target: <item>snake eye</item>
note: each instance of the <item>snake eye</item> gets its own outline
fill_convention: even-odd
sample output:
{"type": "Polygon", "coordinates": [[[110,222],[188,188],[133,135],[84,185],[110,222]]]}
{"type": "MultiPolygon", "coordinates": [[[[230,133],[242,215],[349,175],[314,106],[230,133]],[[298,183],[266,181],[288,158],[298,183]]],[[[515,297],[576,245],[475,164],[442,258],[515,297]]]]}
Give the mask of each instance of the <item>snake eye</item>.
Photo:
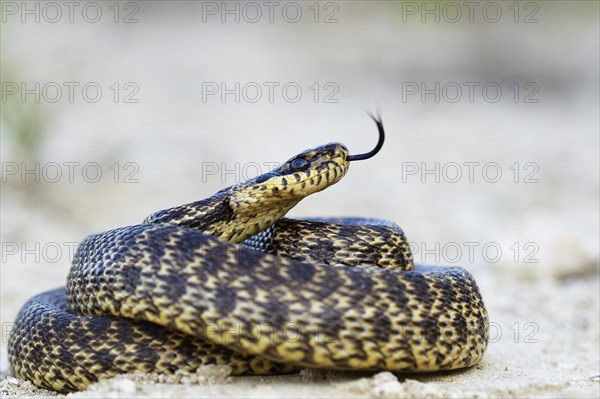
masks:
{"type": "Polygon", "coordinates": [[[297,170],[303,170],[307,168],[309,164],[309,163],[306,159],[302,158],[296,158],[298,159],[294,159],[291,163],[291,168],[296,171],[297,170]]]}

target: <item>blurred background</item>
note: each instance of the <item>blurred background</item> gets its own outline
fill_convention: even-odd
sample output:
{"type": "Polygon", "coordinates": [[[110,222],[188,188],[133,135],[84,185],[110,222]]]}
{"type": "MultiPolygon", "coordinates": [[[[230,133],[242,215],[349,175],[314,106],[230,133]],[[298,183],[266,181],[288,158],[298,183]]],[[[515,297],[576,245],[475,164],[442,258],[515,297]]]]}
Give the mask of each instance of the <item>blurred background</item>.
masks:
{"type": "MultiPolygon", "coordinates": [[[[570,371],[587,373],[597,369],[598,304],[599,214],[599,39],[597,2],[266,2],[56,2],[2,2],[1,46],[1,152],[2,162],[1,223],[2,263],[1,269],[2,375],[7,373],[5,344],[18,308],[32,295],[64,284],[75,245],[87,234],[141,222],[150,212],[204,198],[223,188],[265,172],[304,149],[332,141],[344,142],[353,154],[368,151],[376,144],[376,129],[366,112],[380,109],[387,132],[385,146],[375,158],[352,164],[349,173],[338,185],[304,200],[288,216],[364,216],[390,219],[402,226],[412,243],[417,263],[460,264],[475,275],[504,340],[511,341],[514,322],[537,324],[536,335],[546,346],[506,346],[544,357],[554,348],[559,362],[565,347],[555,339],[573,329],[589,331],[588,357],[574,362],[570,371]],[[563,317],[567,297],[574,311],[563,317]]],[[[503,356],[501,346],[490,345],[490,356],[503,356]]]]}

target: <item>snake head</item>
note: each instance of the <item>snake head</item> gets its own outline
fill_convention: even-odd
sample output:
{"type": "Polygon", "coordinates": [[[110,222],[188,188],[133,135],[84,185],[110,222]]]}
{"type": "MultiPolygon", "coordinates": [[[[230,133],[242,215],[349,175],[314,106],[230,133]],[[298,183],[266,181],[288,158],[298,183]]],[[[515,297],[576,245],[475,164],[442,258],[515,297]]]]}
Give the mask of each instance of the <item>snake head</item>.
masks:
{"type": "Polygon", "coordinates": [[[370,115],[378,128],[379,138],[375,147],[367,153],[350,155],[348,150],[342,143],[331,143],[303,151],[272,171],[261,175],[244,183],[231,187],[229,191],[229,205],[237,215],[245,212],[255,217],[257,216],[256,212],[263,206],[276,208],[276,213],[282,216],[302,199],[309,195],[322,190],[336,183],[346,174],[350,162],[360,160],[369,159],[378,153],[383,146],[385,135],[381,118],[370,115]]]}
{"type": "Polygon", "coordinates": [[[346,173],[349,165],[347,148],[341,143],[330,143],[321,146],[306,150],[290,159],[270,172],[261,175],[242,184],[238,193],[257,193],[268,202],[272,203],[279,199],[286,201],[291,200],[296,202],[311,194],[322,190],[338,182],[346,173]]]}
{"type": "Polygon", "coordinates": [[[346,174],[349,165],[347,148],[341,143],[331,143],[304,151],[288,160],[280,166],[269,172],[230,188],[228,192],[229,205],[237,217],[255,220],[265,219],[265,223],[272,223],[284,215],[301,200],[309,195],[322,190],[336,183],[346,174]]]}

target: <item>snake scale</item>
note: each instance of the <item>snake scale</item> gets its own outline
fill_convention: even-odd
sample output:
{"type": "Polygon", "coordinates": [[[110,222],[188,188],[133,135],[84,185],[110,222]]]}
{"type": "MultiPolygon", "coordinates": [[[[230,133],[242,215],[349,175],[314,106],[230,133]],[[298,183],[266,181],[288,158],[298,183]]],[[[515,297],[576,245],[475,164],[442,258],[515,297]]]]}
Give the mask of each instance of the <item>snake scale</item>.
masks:
{"type": "Polygon", "coordinates": [[[409,246],[401,229],[391,222],[356,219],[293,220],[281,218],[303,198],[338,182],[346,173],[351,161],[370,158],[383,146],[384,132],[381,121],[373,117],[379,129],[379,143],[367,154],[351,155],[343,144],[332,143],[302,152],[270,172],[225,189],[204,200],[156,212],[140,224],[88,236],[81,242],[73,260],[66,287],[39,294],[28,301],[20,311],[9,339],[9,358],[12,375],[32,381],[37,386],[61,392],[83,390],[93,382],[122,373],[139,371],[172,374],[178,370],[193,371],[204,364],[229,364],[234,375],[292,373],[303,367],[344,370],[408,372],[447,370],[472,366],[482,358],[488,343],[488,316],[476,282],[466,270],[456,267],[414,266],[409,246]]]}

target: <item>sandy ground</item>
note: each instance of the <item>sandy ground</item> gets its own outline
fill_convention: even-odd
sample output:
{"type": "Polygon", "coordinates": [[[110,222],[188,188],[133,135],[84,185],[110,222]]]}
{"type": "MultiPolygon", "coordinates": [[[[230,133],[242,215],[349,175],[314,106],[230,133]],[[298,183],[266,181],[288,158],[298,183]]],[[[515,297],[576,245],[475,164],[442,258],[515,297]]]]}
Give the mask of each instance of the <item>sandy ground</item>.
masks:
{"type": "MultiPolygon", "coordinates": [[[[202,198],[267,168],[269,162],[280,162],[303,149],[330,141],[344,141],[354,153],[372,146],[373,126],[362,110],[381,105],[388,135],[383,151],[373,160],[354,165],[341,183],[302,202],[289,216],[358,215],[392,219],[406,230],[418,263],[461,265],[475,275],[490,315],[490,345],[482,362],[469,370],[419,375],[363,374],[307,370],[296,376],[229,378],[227,368],[205,368],[190,376],[125,376],[99,383],[72,397],[600,397],[599,157],[598,94],[598,2],[539,2],[535,23],[521,23],[534,9],[522,4],[517,23],[506,2],[500,22],[491,23],[475,15],[475,22],[422,22],[397,3],[340,2],[333,23],[321,23],[328,10],[322,2],[317,24],[308,3],[302,3],[304,18],[295,24],[282,20],[237,23],[202,14],[202,3],[140,3],[135,24],[113,23],[113,11],[106,6],[101,22],[22,22],[11,17],[2,27],[2,82],[97,83],[103,90],[103,99],[92,104],[77,93],[73,100],[48,101],[49,91],[40,98],[12,96],[2,103],[2,225],[0,391],[3,397],[54,396],[10,375],[6,352],[7,339],[20,306],[35,293],[63,285],[74,246],[88,233],[136,223],[153,211],[202,198]],[[271,82],[299,84],[304,95],[295,103],[276,95],[273,101],[251,102],[242,92],[240,101],[201,96],[207,82],[228,85],[271,82]],[[504,95],[494,103],[476,90],[473,100],[451,101],[449,92],[426,96],[406,94],[425,81],[429,88],[454,82],[465,89],[465,82],[499,85],[504,95]],[[83,167],[95,162],[103,173],[96,183],[83,167]],[[127,83],[135,83],[137,103],[125,103],[122,96],[133,93],[127,83]],[[78,162],[71,180],[64,162],[78,162]],[[116,102],[111,87],[116,81],[121,92],[116,102]],[[320,92],[317,102],[310,87],[317,81],[320,92]],[[55,163],[63,173],[57,180],[51,173],[55,163]],[[323,102],[326,93],[339,102],[323,102]],[[23,174],[38,163],[38,172],[23,174]]],[[[121,18],[135,9],[122,9],[121,18]]]]}

